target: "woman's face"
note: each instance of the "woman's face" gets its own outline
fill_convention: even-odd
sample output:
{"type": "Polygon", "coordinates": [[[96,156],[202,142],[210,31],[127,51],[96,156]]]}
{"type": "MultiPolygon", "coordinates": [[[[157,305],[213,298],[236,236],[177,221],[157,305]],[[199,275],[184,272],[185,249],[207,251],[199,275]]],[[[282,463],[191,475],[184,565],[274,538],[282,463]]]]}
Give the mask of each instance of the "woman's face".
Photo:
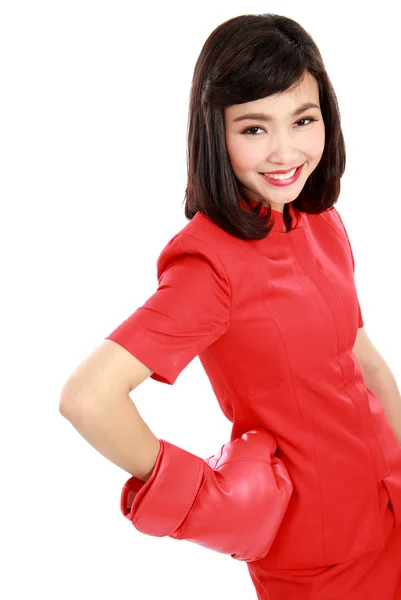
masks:
{"type": "Polygon", "coordinates": [[[325,141],[325,128],[320,108],[318,86],[315,80],[308,72],[299,87],[293,91],[250,102],[227,107],[224,112],[226,143],[228,153],[235,176],[240,181],[251,198],[258,201],[270,201],[272,209],[283,212],[284,204],[291,202],[298,197],[306,181],[318,164],[323,153],[325,141]],[[286,170],[303,165],[296,181],[285,186],[274,186],[264,174],[280,170],[286,170]],[[306,103],[313,103],[317,107],[309,107],[295,115],[291,114],[306,103]]]}

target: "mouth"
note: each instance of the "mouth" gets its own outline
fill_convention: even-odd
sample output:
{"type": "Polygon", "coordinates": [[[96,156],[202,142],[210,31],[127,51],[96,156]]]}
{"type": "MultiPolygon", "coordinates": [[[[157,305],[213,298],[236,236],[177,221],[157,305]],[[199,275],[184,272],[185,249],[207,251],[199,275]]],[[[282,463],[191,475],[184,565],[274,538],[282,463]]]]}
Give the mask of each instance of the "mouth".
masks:
{"type": "Polygon", "coordinates": [[[265,181],[272,185],[280,187],[290,185],[298,179],[304,165],[304,163],[299,166],[293,169],[285,174],[269,175],[265,173],[260,173],[264,180],[265,181]]]}

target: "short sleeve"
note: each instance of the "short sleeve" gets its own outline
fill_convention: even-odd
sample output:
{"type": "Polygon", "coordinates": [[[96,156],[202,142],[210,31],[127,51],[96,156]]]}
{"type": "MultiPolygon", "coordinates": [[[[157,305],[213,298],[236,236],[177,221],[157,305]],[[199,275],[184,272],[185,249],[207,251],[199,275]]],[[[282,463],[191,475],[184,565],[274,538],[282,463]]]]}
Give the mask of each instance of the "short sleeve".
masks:
{"type": "Polygon", "coordinates": [[[231,305],[231,291],[229,279],[222,263],[215,250],[200,238],[186,232],[179,232],[163,249],[157,261],[157,276],[159,284],[155,293],[140,307],[105,338],[117,342],[155,373],[151,375],[154,380],[172,385],[185,367],[202,351],[221,337],[229,328],[231,305]]]}
{"type": "MultiPolygon", "coordinates": [[[[337,216],[340,223],[341,223],[342,227],[347,239],[351,255],[354,273],[355,273],[355,264],[354,257],[351,244],[345,226],[339,213],[334,207],[333,209],[334,211],[337,216]]],[[[359,300],[358,298],[358,328],[364,327],[364,321],[362,315],[359,300]]]]}

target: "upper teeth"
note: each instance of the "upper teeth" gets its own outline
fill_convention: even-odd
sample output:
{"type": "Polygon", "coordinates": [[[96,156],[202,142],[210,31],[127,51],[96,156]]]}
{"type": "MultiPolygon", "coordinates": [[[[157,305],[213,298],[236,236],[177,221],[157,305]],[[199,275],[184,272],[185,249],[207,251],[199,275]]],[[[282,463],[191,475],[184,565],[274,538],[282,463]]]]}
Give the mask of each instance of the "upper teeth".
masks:
{"type": "Polygon", "coordinates": [[[295,173],[297,169],[298,168],[294,168],[292,171],[286,174],[281,174],[277,175],[272,174],[264,173],[265,176],[275,179],[284,180],[289,178],[293,176],[295,173]]]}

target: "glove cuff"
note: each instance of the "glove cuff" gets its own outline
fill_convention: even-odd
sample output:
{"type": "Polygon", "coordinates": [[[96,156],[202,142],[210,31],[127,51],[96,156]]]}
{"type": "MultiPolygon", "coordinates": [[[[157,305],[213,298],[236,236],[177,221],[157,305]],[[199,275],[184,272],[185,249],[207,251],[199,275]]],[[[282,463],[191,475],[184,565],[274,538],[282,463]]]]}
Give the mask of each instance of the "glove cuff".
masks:
{"type": "Polygon", "coordinates": [[[180,525],[189,512],[198,492],[205,469],[210,469],[202,459],[160,438],[160,450],[150,478],[144,482],[135,477],[131,477],[125,484],[122,490],[120,506],[124,516],[129,519],[137,530],[145,534],[159,537],[168,536],[180,525]]]}

